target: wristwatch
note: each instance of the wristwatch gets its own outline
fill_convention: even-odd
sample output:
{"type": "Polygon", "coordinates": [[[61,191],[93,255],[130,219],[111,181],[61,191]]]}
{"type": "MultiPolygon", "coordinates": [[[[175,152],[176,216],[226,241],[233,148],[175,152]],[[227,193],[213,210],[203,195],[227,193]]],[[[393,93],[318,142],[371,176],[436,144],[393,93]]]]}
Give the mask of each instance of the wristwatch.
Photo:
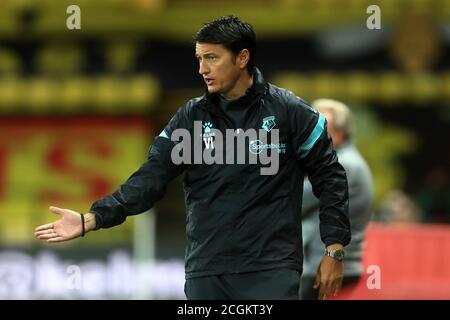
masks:
{"type": "Polygon", "coordinates": [[[330,250],[325,249],[325,255],[333,258],[338,261],[343,261],[344,257],[344,249],[340,249],[330,250]]]}

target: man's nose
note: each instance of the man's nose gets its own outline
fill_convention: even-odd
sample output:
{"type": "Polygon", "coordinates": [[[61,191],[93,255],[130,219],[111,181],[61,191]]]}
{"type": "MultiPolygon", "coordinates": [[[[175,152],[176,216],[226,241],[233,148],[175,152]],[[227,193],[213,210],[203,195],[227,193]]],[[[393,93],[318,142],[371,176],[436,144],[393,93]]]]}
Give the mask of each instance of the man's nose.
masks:
{"type": "Polygon", "coordinates": [[[199,64],[199,74],[202,75],[209,73],[209,69],[204,61],[200,61],[199,64]]]}

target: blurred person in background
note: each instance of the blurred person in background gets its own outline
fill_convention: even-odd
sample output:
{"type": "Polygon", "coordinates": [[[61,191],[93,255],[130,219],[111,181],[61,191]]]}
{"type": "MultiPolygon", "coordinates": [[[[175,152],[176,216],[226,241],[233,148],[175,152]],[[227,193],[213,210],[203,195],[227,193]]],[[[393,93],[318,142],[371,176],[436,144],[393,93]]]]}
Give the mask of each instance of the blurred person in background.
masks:
{"type": "MultiPolygon", "coordinates": [[[[60,216],[59,220],[36,228],[36,237],[52,243],[74,239],[90,231],[116,226],[124,222],[127,216],[146,211],[163,197],[169,181],[183,173],[187,215],[186,224],[187,240],[185,269],[186,273],[185,292],[188,299],[298,299],[302,261],[300,207],[303,176],[307,173],[321,202],[321,234],[327,250],[320,264],[320,299],[339,292],[343,273],[343,247],[349,243],[351,237],[348,216],[348,192],[345,171],[339,163],[326,127],[326,119],[291,92],[267,83],[255,65],[255,35],[252,26],[236,17],[230,16],[217,19],[204,25],[196,35],[195,53],[199,63],[199,72],[207,85],[207,94],[189,101],[178,111],[154,142],[143,165],[115,192],[95,202],[86,215],[71,210],[53,207],[49,209],[60,216]],[[223,133],[229,128],[238,133],[250,128],[267,132],[280,132],[279,144],[273,144],[274,148],[287,148],[279,151],[279,167],[276,173],[263,176],[260,171],[262,164],[174,164],[171,150],[177,151],[183,141],[174,137],[175,129],[185,129],[193,138],[193,127],[201,121],[204,135],[216,128],[223,133]]],[[[249,158],[249,146],[240,151],[249,158]]],[[[204,151],[200,140],[200,151],[204,151]]]]}
{"type": "MultiPolygon", "coordinates": [[[[318,99],[311,105],[326,117],[328,124],[328,131],[331,137],[338,156],[339,163],[346,169],[349,193],[349,211],[352,239],[345,251],[343,288],[357,283],[363,273],[362,266],[362,256],[364,235],[365,229],[371,217],[371,206],[373,195],[373,184],[371,172],[366,162],[352,141],[352,115],[350,109],[344,104],[338,101],[329,99],[318,99]]],[[[324,252],[324,247],[320,237],[319,226],[321,203],[315,195],[315,190],[307,178],[304,179],[304,186],[302,216],[304,259],[304,268],[300,288],[301,299],[317,299],[318,293],[317,285],[319,277],[318,268],[324,252]]]]}
{"type": "Polygon", "coordinates": [[[389,192],[381,204],[377,219],[383,222],[406,223],[417,223],[422,222],[423,215],[420,209],[416,206],[414,202],[406,193],[401,190],[396,189],[389,192]]]}
{"type": "Polygon", "coordinates": [[[447,167],[435,165],[427,173],[423,189],[415,196],[415,201],[424,213],[424,218],[425,222],[434,223],[450,223],[450,187],[448,173],[447,167]]]}

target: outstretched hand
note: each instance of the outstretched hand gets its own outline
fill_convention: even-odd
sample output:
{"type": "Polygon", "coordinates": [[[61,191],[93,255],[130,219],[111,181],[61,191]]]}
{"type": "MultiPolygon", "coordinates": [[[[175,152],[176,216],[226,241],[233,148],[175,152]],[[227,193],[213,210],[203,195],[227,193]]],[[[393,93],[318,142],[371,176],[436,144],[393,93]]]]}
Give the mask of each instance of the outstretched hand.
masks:
{"type": "MultiPolygon", "coordinates": [[[[38,239],[45,240],[49,243],[54,243],[58,242],[67,241],[78,237],[82,235],[83,230],[82,225],[82,221],[80,213],[72,210],[55,207],[51,206],[50,211],[60,216],[60,219],[55,221],[55,222],[39,226],[35,230],[35,235],[38,239]]],[[[91,228],[86,227],[84,232],[88,232],[91,228]]],[[[85,222],[85,227],[87,224],[85,222]]]]}

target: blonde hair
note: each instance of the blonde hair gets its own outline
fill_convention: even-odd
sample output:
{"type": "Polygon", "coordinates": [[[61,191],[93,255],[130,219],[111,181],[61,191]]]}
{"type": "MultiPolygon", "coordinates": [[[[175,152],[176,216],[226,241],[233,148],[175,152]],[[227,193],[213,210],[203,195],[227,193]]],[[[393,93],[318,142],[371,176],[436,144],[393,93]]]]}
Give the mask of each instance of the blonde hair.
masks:
{"type": "Polygon", "coordinates": [[[333,126],[337,129],[341,130],[347,135],[347,139],[351,138],[352,132],[352,114],[350,110],[347,105],[339,101],[331,99],[317,99],[311,103],[312,107],[321,112],[328,112],[333,116],[332,122],[333,126]]]}

